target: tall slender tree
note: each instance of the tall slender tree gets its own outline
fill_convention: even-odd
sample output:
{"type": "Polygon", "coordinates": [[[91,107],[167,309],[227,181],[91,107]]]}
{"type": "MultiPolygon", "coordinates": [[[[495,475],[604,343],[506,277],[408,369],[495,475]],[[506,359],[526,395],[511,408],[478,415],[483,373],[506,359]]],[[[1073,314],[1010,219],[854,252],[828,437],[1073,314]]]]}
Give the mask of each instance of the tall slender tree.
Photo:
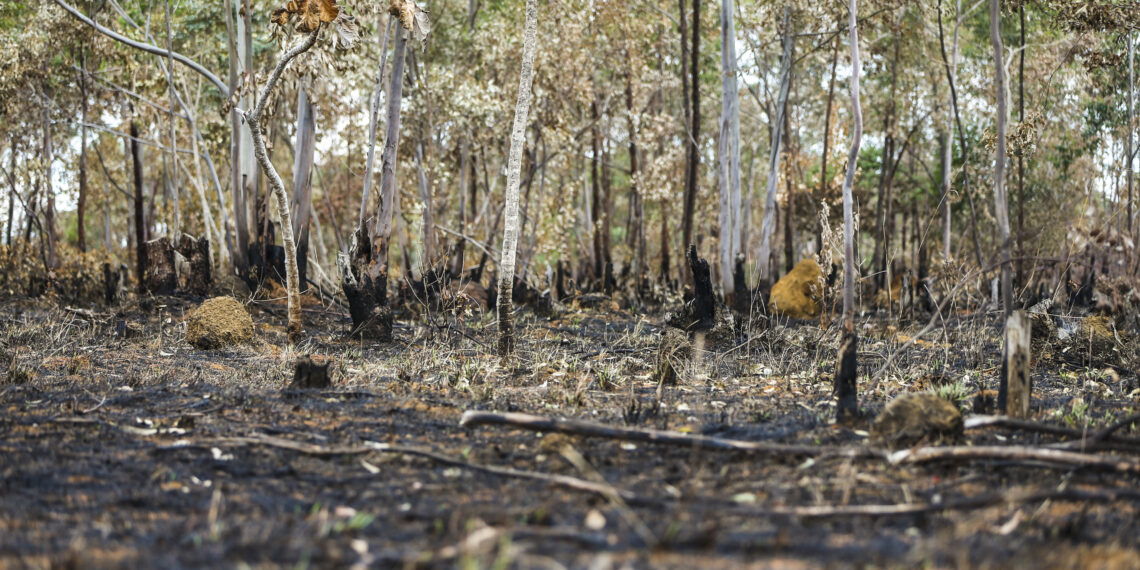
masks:
{"type": "Polygon", "coordinates": [[[722,106],[718,149],[720,200],[720,250],[721,260],[720,275],[726,303],[732,306],[735,295],[732,272],[735,258],[742,250],[742,217],[747,214],[741,210],[740,163],[740,138],[735,29],[733,16],[734,0],[722,0],[720,17],[722,52],[721,56],[722,90],[722,106]]]}
{"type": "Polygon", "coordinates": [[[848,0],[851,61],[850,89],[852,105],[852,137],[843,189],[844,241],[843,334],[834,384],[834,391],[837,401],[837,419],[841,421],[857,416],[857,338],[854,319],[855,307],[854,293],[856,276],[855,272],[853,187],[863,130],[863,122],[860,98],[860,78],[861,70],[857,23],[857,0],[848,0]]]}
{"type": "MultiPolygon", "coordinates": [[[[1001,264],[1000,276],[1001,286],[1001,299],[1006,319],[1012,314],[1013,306],[1010,259],[1011,260],[1010,230],[1005,180],[1006,138],[1008,115],[1008,100],[1006,72],[1004,65],[1001,32],[1001,11],[1000,0],[990,0],[990,34],[995,72],[996,120],[996,137],[993,175],[995,212],[999,231],[1001,264]]],[[[998,407],[1004,411],[1007,400],[1007,375],[1004,369],[1000,379],[998,407]]]]}
{"type": "Polygon", "coordinates": [[[510,146],[507,170],[507,177],[504,234],[500,260],[497,302],[499,337],[498,349],[501,356],[508,356],[514,349],[514,339],[511,319],[515,262],[519,230],[519,189],[523,148],[525,144],[525,130],[532,98],[531,89],[537,38],[537,0],[527,0],[522,60],[518,93],[510,139],[510,146]]]}

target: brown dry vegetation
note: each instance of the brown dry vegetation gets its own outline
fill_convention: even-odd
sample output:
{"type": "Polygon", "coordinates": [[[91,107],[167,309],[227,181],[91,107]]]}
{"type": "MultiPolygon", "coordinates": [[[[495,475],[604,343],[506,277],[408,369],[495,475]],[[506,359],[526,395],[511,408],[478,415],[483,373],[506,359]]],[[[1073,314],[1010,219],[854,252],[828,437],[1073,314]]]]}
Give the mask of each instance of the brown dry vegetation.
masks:
{"type": "MultiPolygon", "coordinates": [[[[1133,567],[1140,550],[1135,475],[1013,461],[971,461],[894,466],[881,457],[757,455],[490,427],[460,428],[464,410],[514,411],[755,441],[866,449],[868,424],[835,427],[831,381],[839,329],[788,323],[696,346],[676,385],[658,388],[656,356],[664,317],[654,312],[567,310],[549,320],[522,313],[517,356],[504,364],[493,354],[494,323],[486,314],[463,321],[438,315],[399,325],[393,345],[344,340],[348,319],[335,308],[308,308],[309,339],[285,350],[283,307],[254,302],[255,342],[230,350],[199,351],[186,344],[184,317],[193,304],[177,298],[156,298],[119,308],[77,312],[19,298],[0,307],[3,376],[0,391],[0,566],[191,567],[257,566],[494,567],[795,567],[904,566],[1133,567]],[[289,392],[293,360],[309,353],[332,357],[334,389],[289,392]],[[483,466],[568,476],[612,486],[623,499],[485,471],[483,466]],[[854,514],[843,509],[865,505],[958,505],[896,516],[854,514]],[[1095,500],[1017,500],[1019,492],[1118,492],[1095,500]],[[143,334],[129,340],[116,337],[120,321],[141,327],[143,334]],[[436,453],[436,458],[377,449],[377,443],[436,453]],[[1005,496],[988,506],[957,502],[1005,496]],[[824,517],[802,507],[838,508],[824,517]]],[[[932,388],[970,408],[974,392],[993,386],[1000,356],[997,326],[984,315],[956,317],[915,343],[908,342],[923,322],[900,328],[867,322],[860,342],[860,406],[873,416],[895,395],[932,388]]],[[[1137,376],[1123,367],[1107,368],[1098,354],[1090,367],[1050,359],[1036,368],[1033,417],[1070,431],[1053,435],[1001,428],[966,429],[969,444],[1044,445],[1105,425],[1136,411],[1137,376]]],[[[1134,458],[1138,444],[1124,427],[1114,453],[1134,458]]]]}

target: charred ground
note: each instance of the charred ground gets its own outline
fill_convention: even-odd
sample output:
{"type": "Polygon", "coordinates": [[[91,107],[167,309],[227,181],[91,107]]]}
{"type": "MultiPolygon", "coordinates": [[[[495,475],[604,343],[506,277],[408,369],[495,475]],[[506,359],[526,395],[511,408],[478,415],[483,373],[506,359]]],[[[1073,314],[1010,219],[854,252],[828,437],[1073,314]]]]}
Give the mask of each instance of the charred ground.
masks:
{"type": "MultiPolygon", "coordinates": [[[[785,323],[698,343],[675,384],[658,390],[656,360],[664,319],[660,311],[568,308],[550,320],[522,312],[517,356],[504,365],[495,354],[492,317],[421,317],[398,327],[393,344],[346,340],[347,318],[338,307],[308,307],[309,339],[288,350],[280,305],[250,303],[257,333],[253,345],[205,352],[186,344],[183,316],[196,302],[162,296],[114,309],[71,310],[43,301],[12,299],[0,307],[0,366],[0,566],[203,567],[300,565],[598,567],[873,566],[1130,567],[1140,554],[1135,475],[1005,460],[893,465],[881,457],[755,455],[491,427],[460,428],[465,410],[513,411],[732,438],[853,449],[867,447],[866,424],[835,427],[831,382],[839,330],[806,323],[785,323]],[[288,391],[296,358],[308,353],[331,357],[334,388],[320,391],[288,391]],[[609,486],[622,497],[578,491],[539,480],[488,472],[485,467],[572,477],[609,486]],[[1101,494],[1097,500],[1017,500],[1017,493],[1068,489],[1101,494]],[[861,505],[932,505],[925,513],[900,515],[853,514],[848,507],[861,505]],[[435,457],[382,450],[384,443],[434,453],[435,457]],[[970,505],[969,500],[1003,496],[1010,499],[970,505]]],[[[909,340],[926,322],[897,327],[871,318],[860,330],[860,405],[870,418],[899,393],[933,389],[971,409],[981,390],[995,386],[1000,349],[996,319],[980,313],[953,317],[915,342],[909,340]]],[[[1096,429],[1136,412],[1137,378],[1125,365],[1126,345],[1109,354],[1043,356],[1034,375],[1033,417],[1064,429],[1058,435],[1000,428],[967,429],[968,443],[1043,445],[1096,429]]],[[[1126,458],[1139,450],[1127,425],[1114,452],[1126,458]]]]}

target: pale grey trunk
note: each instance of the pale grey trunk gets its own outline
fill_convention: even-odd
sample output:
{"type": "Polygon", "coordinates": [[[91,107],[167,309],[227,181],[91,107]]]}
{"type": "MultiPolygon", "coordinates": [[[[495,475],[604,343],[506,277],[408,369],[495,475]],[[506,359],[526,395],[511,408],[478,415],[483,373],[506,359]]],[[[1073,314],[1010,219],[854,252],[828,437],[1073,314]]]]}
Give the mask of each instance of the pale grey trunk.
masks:
{"type": "Polygon", "coordinates": [[[854,238],[853,187],[863,131],[863,121],[860,97],[860,80],[861,68],[856,15],[856,0],[849,0],[849,27],[851,50],[851,62],[852,68],[850,84],[852,107],[852,138],[842,192],[844,224],[843,232],[844,246],[844,275],[843,308],[844,328],[852,331],[854,327],[855,301],[854,296],[856,280],[856,265],[854,251],[854,238]]]}
{"type": "Polygon", "coordinates": [[[380,99],[383,89],[383,80],[387,58],[388,37],[393,25],[394,18],[390,14],[388,20],[380,39],[381,60],[376,81],[370,103],[370,114],[368,148],[363,183],[363,191],[359,211],[358,225],[363,229],[364,226],[373,177],[377,127],[380,99]]]}
{"type": "Polygon", "coordinates": [[[1010,258],[1011,260],[1010,228],[1008,210],[1008,203],[1005,180],[1006,138],[1008,115],[1008,100],[1006,72],[1004,67],[1003,50],[1001,35],[1001,15],[1000,0],[990,0],[990,32],[995,70],[995,90],[997,106],[996,129],[996,146],[993,181],[994,185],[995,215],[999,228],[1001,251],[1001,292],[1003,308],[1008,319],[1013,309],[1010,258]]]}
{"type": "Polygon", "coordinates": [[[726,300],[734,294],[733,265],[737,254],[741,252],[743,247],[742,218],[745,214],[741,209],[739,129],[739,114],[734,22],[733,18],[734,0],[722,0],[721,8],[722,74],[722,107],[719,143],[720,226],[721,282],[726,300]]]}
{"type": "Polygon", "coordinates": [[[525,129],[531,101],[531,86],[536,47],[537,25],[537,0],[527,0],[522,62],[519,81],[519,87],[510,141],[509,159],[507,173],[504,236],[500,259],[497,306],[500,336],[499,343],[500,354],[505,356],[512,351],[514,342],[511,320],[512,298],[516,251],[519,231],[519,190],[523,147],[525,143],[525,129]]]}
{"type": "Polygon", "coordinates": [[[769,165],[767,176],[765,207],[760,229],[761,241],[757,261],[761,282],[770,278],[770,260],[772,247],[771,243],[776,221],[776,197],[779,174],[778,170],[781,147],[785,108],[789,92],[791,69],[791,54],[793,47],[793,36],[790,26],[790,8],[785,8],[783,20],[784,45],[781,61],[781,76],[778,99],[772,126],[769,165]]]}
{"type": "MultiPolygon", "coordinates": [[[[169,150],[171,165],[169,171],[171,192],[172,220],[170,235],[171,242],[177,245],[181,236],[180,190],[178,180],[178,163],[176,137],[176,123],[174,114],[177,100],[173,78],[174,66],[171,14],[170,0],[165,3],[165,16],[168,64],[165,68],[169,99],[169,112],[168,116],[169,124],[170,146],[169,150]]],[[[178,273],[178,265],[175,263],[175,272],[178,273]]]]}
{"type": "Polygon", "coordinates": [[[309,49],[315,44],[320,29],[319,27],[308,36],[304,42],[288,50],[279,61],[271,73],[257,98],[256,107],[244,116],[250,129],[255,157],[266,175],[271,189],[276,199],[281,225],[282,240],[285,256],[288,317],[288,339],[291,344],[299,341],[303,330],[300,301],[300,288],[296,246],[289,206],[289,198],[286,194],[283,182],[268,156],[262,135],[260,123],[263,117],[267,101],[275,84],[290,61],[309,49]]]}
{"type": "MultiPolygon", "coordinates": [[[[297,102],[297,120],[294,147],[293,188],[292,196],[293,232],[296,237],[299,256],[299,269],[302,278],[307,275],[307,254],[310,230],[309,226],[311,217],[312,173],[314,157],[316,124],[312,103],[308,96],[308,83],[307,78],[299,84],[297,102]]],[[[305,289],[305,284],[301,283],[301,289],[305,289]]]]}
{"type": "MultiPolygon", "coordinates": [[[[396,180],[396,161],[399,139],[400,114],[406,51],[406,32],[397,29],[393,59],[386,125],[386,139],[382,158],[380,188],[380,200],[378,216],[374,225],[373,242],[375,247],[377,237],[387,242],[391,235],[395,210],[396,180]]],[[[377,261],[386,265],[387,259],[377,261]]]]}
{"type": "MultiPolygon", "coordinates": [[[[243,163],[243,133],[246,129],[242,123],[237,106],[232,105],[230,112],[231,143],[230,147],[232,202],[236,239],[231,256],[234,268],[237,272],[244,275],[248,270],[248,260],[247,256],[249,239],[246,199],[243,182],[245,175],[242,169],[243,163]]],[[[228,59],[228,85],[231,93],[237,90],[239,78],[240,56],[237,46],[237,33],[234,22],[236,14],[231,0],[224,0],[226,20],[228,59]]]]}
{"type": "Polygon", "coordinates": [[[423,140],[417,142],[416,153],[418,182],[423,208],[422,218],[423,226],[423,256],[422,263],[424,272],[435,263],[435,237],[433,215],[433,204],[430,185],[424,166],[424,156],[423,140]]]}
{"type": "Polygon", "coordinates": [[[943,227],[943,253],[944,261],[951,261],[951,236],[952,222],[950,196],[952,175],[952,145],[949,127],[939,133],[942,169],[942,193],[943,227]]]}
{"type": "Polygon", "coordinates": [[[1134,180],[1134,160],[1133,139],[1135,126],[1134,107],[1134,53],[1135,49],[1133,33],[1129,31],[1127,41],[1129,86],[1127,96],[1127,105],[1128,123],[1125,133],[1126,178],[1127,190],[1127,228],[1129,237],[1133,237],[1133,217],[1135,213],[1133,200],[1134,180]]]}

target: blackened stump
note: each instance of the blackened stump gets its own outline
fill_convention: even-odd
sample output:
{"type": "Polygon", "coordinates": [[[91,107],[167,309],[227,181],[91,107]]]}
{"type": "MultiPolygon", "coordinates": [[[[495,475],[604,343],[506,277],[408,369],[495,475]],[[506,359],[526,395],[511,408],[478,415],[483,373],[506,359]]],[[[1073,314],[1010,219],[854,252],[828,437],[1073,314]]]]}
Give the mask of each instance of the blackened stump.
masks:
{"type": "Polygon", "coordinates": [[[851,323],[848,323],[839,349],[839,363],[834,382],[834,392],[837,402],[837,421],[841,423],[855,419],[858,415],[857,406],[857,388],[856,384],[857,370],[856,352],[857,348],[857,336],[851,323]]]}
{"type": "Polygon", "coordinates": [[[174,293],[177,284],[176,279],[174,256],[174,251],[170,242],[165,236],[145,243],[145,255],[146,265],[143,277],[143,291],[153,294],[169,295],[174,293]]]}
{"type": "Polygon", "coordinates": [[[372,246],[367,232],[358,228],[353,235],[351,250],[348,255],[340,254],[338,260],[342,275],[342,288],[348,301],[352,325],[350,336],[385,341],[390,341],[392,337],[392,313],[387,301],[387,272],[386,263],[377,262],[372,259],[372,246]]]}
{"type": "Polygon", "coordinates": [[[294,378],[289,387],[291,389],[321,389],[330,387],[331,383],[329,371],[331,360],[325,357],[304,355],[298,358],[295,363],[294,378]]]}
{"type": "Polygon", "coordinates": [[[711,329],[715,323],[715,317],[716,303],[711,280],[709,264],[706,260],[698,257],[696,245],[689,245],[688,260],[694,279],[694,297],[692,301],[692,314],[688,330],[704,330],[711,329]]]}
{"type": "Polygon", "coordinates": [[[211,267],[209,253],[209,241],[205,239],[196,239],[187,235],[183,235],[178,245],[178,251],[187,261],[189,268],[188,274],[183,276],[187,292],[200,297],[208,295],[212,282],[211,267]]]}

